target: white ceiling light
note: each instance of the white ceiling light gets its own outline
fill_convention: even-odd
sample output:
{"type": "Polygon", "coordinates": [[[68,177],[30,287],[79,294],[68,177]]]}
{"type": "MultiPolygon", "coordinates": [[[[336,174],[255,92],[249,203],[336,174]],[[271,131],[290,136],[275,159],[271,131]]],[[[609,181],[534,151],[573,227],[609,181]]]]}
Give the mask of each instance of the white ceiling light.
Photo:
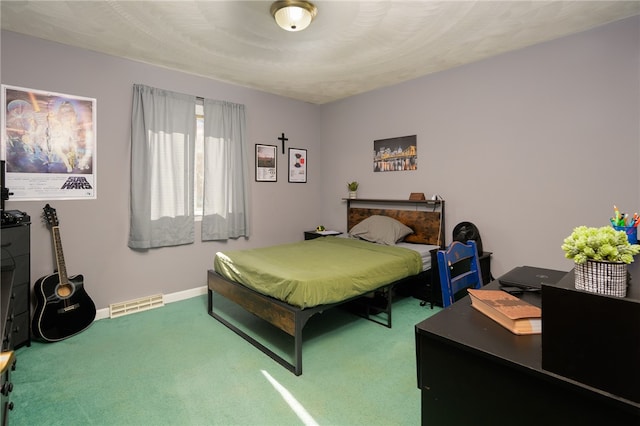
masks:
{"type": "Polygon", "coordinates": [[[308,27],[317,14],[317,7],[308,1],[286,0],[282,0],[280,1],[275,1],[271,7],[271,13],[278,25],[285,30],[290,31],[301,31],[308,27]]]}

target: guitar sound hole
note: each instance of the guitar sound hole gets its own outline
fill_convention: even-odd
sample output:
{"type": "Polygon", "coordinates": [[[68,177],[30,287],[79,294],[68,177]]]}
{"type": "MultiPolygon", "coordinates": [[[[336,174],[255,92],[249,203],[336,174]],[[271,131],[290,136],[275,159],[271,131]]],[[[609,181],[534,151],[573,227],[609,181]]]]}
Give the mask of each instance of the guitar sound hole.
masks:
{"type": "Polygon", "coordinates": [[[62,285],[58,286],[57,291],[58,296],[62,298],[64,298],[70,296],[72,292],[72,288],[71,285],[65,284],[67,285],[62,285]]]}

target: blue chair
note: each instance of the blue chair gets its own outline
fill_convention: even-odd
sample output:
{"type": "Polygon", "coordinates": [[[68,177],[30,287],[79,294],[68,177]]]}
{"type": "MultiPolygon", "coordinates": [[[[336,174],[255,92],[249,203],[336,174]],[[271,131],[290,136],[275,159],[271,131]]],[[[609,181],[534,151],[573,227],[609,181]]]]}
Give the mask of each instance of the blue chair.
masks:
{"type": "Polygon", "coordinates": [[[468,288],[480,289],[483,284],[476,244],[473,240],[469,240],[466,244],[456,241],[451,244],[446,250],[438,250],[437,256],[442,296],[443,307],[446,307],[454,303],[456,294],[468,288]]]}

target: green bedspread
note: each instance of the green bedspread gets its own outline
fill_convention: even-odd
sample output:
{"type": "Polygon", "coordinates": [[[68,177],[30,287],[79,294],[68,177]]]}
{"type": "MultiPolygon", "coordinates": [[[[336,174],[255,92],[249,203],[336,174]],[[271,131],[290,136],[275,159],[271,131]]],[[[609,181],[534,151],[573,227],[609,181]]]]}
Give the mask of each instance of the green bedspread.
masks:
{"type": "Polygon", "coordinates": [[[240,283],[261,293],[302,308],[340,302],[352,297],[364,294],[405,277],[417,274],[422,271],[422,261],[418,252],[405,248],[380,245],[360,240],[328,236],[300,242],[255,249],[219,252],[215,256],[214,265],[216,272],[229,279],[240,283]]]}

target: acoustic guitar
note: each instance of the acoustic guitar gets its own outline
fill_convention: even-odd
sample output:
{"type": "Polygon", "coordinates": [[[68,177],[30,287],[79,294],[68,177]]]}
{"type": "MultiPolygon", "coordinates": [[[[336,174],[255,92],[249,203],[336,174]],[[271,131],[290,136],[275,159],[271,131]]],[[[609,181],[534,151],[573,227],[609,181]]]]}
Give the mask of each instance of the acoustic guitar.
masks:
{"type": "Polygon", "coordinates": [[[56,210],[48,204],[44,207],[44,218],[51,230],[57,266],[57,272],[39,279],[34,285],[34,292],[36,300],[36,307],[32,323],[32,330],[35,338],[48,342],[53,342],[62,340],[79,333],[89,327],[95,318],[96,312],[95,304],[85,290],[82,275],[68,276],[64,258],[56,210]]]}

